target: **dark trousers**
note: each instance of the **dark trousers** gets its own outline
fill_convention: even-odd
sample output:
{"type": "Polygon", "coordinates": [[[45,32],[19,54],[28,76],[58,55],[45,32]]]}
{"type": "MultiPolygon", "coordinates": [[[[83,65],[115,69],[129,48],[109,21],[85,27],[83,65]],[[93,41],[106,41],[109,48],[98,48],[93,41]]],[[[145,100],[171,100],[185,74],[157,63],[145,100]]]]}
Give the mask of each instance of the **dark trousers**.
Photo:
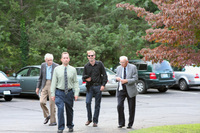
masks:
{"type": "Polygon", "coordinates": [[[132,127],[132,126],[134,122],[135,112],[136,100],[136,96],[131,98],[129,97],[127,92],[126,89],[122,89],[124,90],[118,91],[118,97],[117,95],[118,103],[117,107],[118,113],[118,124],[122,126],[125,126],[125,121],[124,106],[124,102],[125,98],[127,98],[129,110],[129,121],[128,126],[132,127]]]}
{"type": "Polygon", "coordinates": [[[93,121],[94,123],[98,123],[98,119],[100,111],[100,106],[101,102],[102,92],[100,91],[100,87],[102,86],[91,86],[86,94],[86,104],[87,112],[88,120],[91,121],[92,121],[92,112],[91,105],[93,95],[95,98],[95,108],[94,112],[93,121]]]}
{"type": "Polygon", "coordinates": [[[65,126],[64,113],[64,105],[65,107],[66,113],[67,127],[69,128],[73,128],[74,124],[73,123],[73,112],[74,96],[74,92],[72,90],[68,92],[67,96],[64,91],[57,89],[56,88],[55,97],[55,104],[57,105],[58,111],[57,115],[58,117],[58,129],[60,130],[64,130],[65,126]]]}

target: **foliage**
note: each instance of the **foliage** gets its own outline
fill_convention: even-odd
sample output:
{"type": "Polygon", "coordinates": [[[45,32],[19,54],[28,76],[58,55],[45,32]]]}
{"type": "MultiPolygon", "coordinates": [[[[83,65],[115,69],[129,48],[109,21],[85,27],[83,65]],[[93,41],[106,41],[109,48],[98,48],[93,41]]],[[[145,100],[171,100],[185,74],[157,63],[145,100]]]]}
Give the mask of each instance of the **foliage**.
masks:
{"type": "Polygon", "coordinates": [[[25,22],[23,18],[21,21],[21,26],[20,24],[21,30],[20,28],[21,34],[20,44],[20,48],[21,62],[22,66],[26,66],[27,64],[28,56],[29,48],[28,41],[28,37],[26,33],[26,31],[25,22]]]}
{"type": "Polygon", "coordinates": [[[137,53],[143,55],[145,60],[153,60],[154,62],[161,61],[164,59],[168,59],[173,66],[182,66],[195,64],[200,66],[200,57],[199,53],[200,35],[199,37],[200,29],[200,1],[196,0],[172,0],[168,1],[164,0],[152,0],[158,7],[160,11],[159,13],[155,14],[145,10],[144,8],[139,8],[129,4],[117,4],[117,7],[122,7],[128,10],[133,11],[137,13],[138,17],[145,17],[145,19],[153,28],[146,30],[147,35],[144,37],[148,41],[153,42],[162,44],[154,49],[144,48],[137,53]]]}
{"type": "MultiPolygon", "coordinates": [[[[129,59],[140,58],[136,56],[136,51],[148,46],[153,47],[157,43],[149,43],[140,37],[145,35],[145,30],[151,27],[142,19],[138,18],[136,14],[123,9],[116,8],[115,5],[122,1],[118,0],[107,1],[105,0],[90,0],[86,1],[76,0],[50,0],[46,1],[36,0],[32,1],[26,0],[2,0],[0,3],[0,14],[1,12],[0,21],[0,52],[2,58],[0,58],[1,70],[5,71],[5,67],[14,71],[18,70],[25,65],[41,64],[44,60],[43,56],[47,53],[52,53],[55,58],[55,62],[60,63],[60,56],[63,51],[69,51],[71,59],[70,64],[74,66],[82,66],[87,62],[86,51],[93,48],[97,54],[97,60],[103,61],[104,65],[109,68],[115,66],[119,60],[119,56],[123,55],[127,55],[129,59]]],[[[154,12],[158,11],[156,5],[149,0],[125,0],[134,3],[139,6],[143,6],[147,10],[154,12]]]]}

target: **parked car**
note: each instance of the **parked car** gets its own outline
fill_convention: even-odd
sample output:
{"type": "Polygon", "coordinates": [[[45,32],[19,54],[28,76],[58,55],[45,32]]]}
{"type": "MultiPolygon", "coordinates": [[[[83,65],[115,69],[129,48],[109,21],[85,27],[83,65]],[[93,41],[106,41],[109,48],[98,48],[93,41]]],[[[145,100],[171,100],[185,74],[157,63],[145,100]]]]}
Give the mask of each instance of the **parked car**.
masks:
{"type": "Polygon", "coordinates": [[[200,86],[200,67],[194,66],[186,66],[182,68],[178,68],[174,67],[173,68],[175,74],[176,84],[174,84],[180,88],[180,90],[184,91],[189,90],[189,87],[196,86],[200,86]]]}
{"type": "MultiPolygon", "coordinates": [[[[116,91],[118,84],[116,81],[115,75],[116,75],[115,73],[107,68],[105,68],[106,72],[108,76],[108,81],[106,85],[104,90],[105,92],[109,92],[110,95],[115,95],[116,93],[116,91]]],[[[78,77],[79,81],[80,93],[86,93],[87,89],[86,88],[86,82],[83,82],[82,80],[82,76],[84,67],[76,67],[78,77]]]]}
{"type": "Polygon", "coordinates": [[[79,83],[80,93],[85,93],[86,91],[86,82],[82,80],[83,68],[84,67],[76,67],[77,72],[77,76],[79,83]]]}
{"type": "Polygon", "coordinates": [[[171,85],[172,87],[175,83],[175,76],[173,72],[173,70],[171,66],[168,61],[164,60],[160,63],[152,63],[151,61],[147,61],[145,62],[141,60],[129,60],[129,63],[135,64],[138,70],[138,76],[137,89],[140,94],[142,94],[146,93],[148,89],[158,89],[159,92],[166,92],[171,85]]]}
{"type": "Polygon", "coordinates": [[[3,98],[7,101],[11,101],[13,98],[13,96],[18,95],[20,94],[22,89],[20,87],[20,83],[16,82],[18,81],[10,80],[4,72],[0,71],[0,98],[3,98]]]}
{"type": "Polygon", "coordinates": [[[18,72],[13,74],[13,77],[8,77],[11,79],[18,80],[20,84],[20,86],[22,89],[21,95],[22,94],[26,94],[37,95],[35,91],[36,89],[37,83],[39,78],[40,70],[41,66],[39,65],[34,65],[32,66],[28,66],[21,68],[18,72]]]}

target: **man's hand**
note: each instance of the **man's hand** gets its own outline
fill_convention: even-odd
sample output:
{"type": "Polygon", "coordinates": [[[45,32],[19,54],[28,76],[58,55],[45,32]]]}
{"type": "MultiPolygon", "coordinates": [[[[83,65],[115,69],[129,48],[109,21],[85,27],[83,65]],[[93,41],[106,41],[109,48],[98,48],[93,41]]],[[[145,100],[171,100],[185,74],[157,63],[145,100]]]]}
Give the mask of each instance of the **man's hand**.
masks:
{"type": "Polygon", "coordinates": [[[36,88],[36,94],[39,95],[39,88],[36,88]]]}
{"type": "Polygon", "coordinates": [[[75,96],[74,97],[76,102],[78,98],[78,96],[75,96]]]}
{"type": "Polygon", "coordinates": [[[100,90],[102,91],[106,88],[104,86],[101,86],[100,90]]]}
{"type": "Polygon", "coordinates": [[[55,101],[55,96],[54,96],[50,98],[53,100],[51,101],[55,101]]]}
{"type": "Polygon", "coordinates": [[[86,80],[86,81],[90,82],[91,81],[91,77],[88,78],[84,80],[86,80]]]}
{"type": "Polygon", "coordinates": [[[124,84],[128,82],[128,80],[126,79],[121,79],[121,83],[124,84]]]}
{"type": "Polygon", "coordinates": [[[120,77],[116,77],[117,82],[118,81],[121,81],[121,78],[120,77]]]}

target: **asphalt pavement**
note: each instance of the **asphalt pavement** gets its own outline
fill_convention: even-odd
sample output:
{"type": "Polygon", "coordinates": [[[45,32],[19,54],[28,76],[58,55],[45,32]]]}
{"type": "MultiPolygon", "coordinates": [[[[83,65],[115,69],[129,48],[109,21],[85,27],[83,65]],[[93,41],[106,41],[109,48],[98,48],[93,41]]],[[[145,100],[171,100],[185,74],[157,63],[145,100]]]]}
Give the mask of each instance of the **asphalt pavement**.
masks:
{"type": "MultiPolygon", "coordinates": [[[[200,103],[199,105],[200,90],[194,91],[181,92],[175,90],[171,90],[164,93],[159,93],[156,91],[152,91],[147,94],[143,95],[138,95],[136,99],[137,102],[135,122],[132,129],[128,129],[124,128],[121,129],[117,128],[118,124],[117,119],[117,101],[116,97],[110,95],[105,93],[102,98],[101,108],[99,120],[98,127],[93,127],[92,124],[88,126],[84,126],[87,120],[85,102],[85,96],[80,96],[78,100],[74,104],[74,132],[81,133],[125,133],[136,130],[155,126],[183,124],[200,123],[200,103]]],[[[36,98],[31,98],[24,97],[20,98],[15,98],[10,102],[5,102],[4,99],[0,99],[0,133],[57,133],[57,126],[50,127],[48,124],[44,125],[43,123],[44,119],[42,113],[39,102],[36,98]]],[[[125,101],[125,105],[126,123],[128,123],[128,112],[127,101],[125,101]]],[[[94,112],[94,98],[93,101],[92,108],[94,112]]],[[[67,127],[64,131],[64,133],[68,132],[67,127]]]]}

